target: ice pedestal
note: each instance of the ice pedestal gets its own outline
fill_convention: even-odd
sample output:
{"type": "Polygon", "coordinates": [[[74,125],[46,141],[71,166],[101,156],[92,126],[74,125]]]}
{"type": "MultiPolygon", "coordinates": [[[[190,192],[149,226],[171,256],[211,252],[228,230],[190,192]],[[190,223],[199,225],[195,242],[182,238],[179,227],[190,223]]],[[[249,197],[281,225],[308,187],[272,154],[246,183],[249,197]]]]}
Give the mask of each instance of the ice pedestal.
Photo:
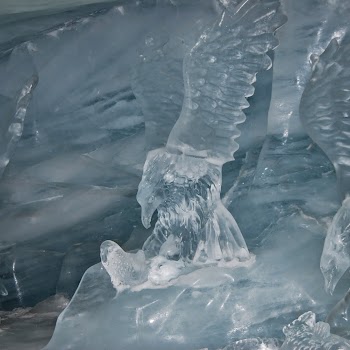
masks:
{"type": "Polygon", "coordinates": [[[297,210],[294,214],[283,218],[270,229],[268,236],[263,239],[263,247],[253,249],[256,259],[255,263],[229,268],[207,267],[199,269],[193,268],[161,287],[150,283],[122,291],[117,294],[111,282],[111,278],[101,264],[97,264],[88,270],[69,306],[60,316],[52,339],[46,349],[95,349],[104,347],[108,349],[197,349],[203,348],[216,349],[239,339],[256,337],[283,338],[281,325],[287,324],[304,312],[314,310],[323,320],[331,304],[339,299],[344,290],[339,289],[331,299],[323,289],[322,275],[318,268],[323,243],[322,226],[316,221],[297,210]]]}

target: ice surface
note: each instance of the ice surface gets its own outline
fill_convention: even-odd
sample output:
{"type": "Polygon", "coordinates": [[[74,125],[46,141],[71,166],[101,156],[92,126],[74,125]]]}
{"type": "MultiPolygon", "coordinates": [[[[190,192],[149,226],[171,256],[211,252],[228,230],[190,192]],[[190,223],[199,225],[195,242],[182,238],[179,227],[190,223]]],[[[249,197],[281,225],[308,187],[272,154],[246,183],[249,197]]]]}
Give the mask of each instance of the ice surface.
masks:
{"type": "Polygon", "coordinates": [[[188,266],[182,269],[182,276],[160,285],[150,282],[125,290],[117,295],[109,276],[101,265],[96,265],[88,270],[68,309],[60,316],[55,333],[47,349],[83,348],[93,349],[103,343],[108,348],[113,348],[114,344],[118,344],[118,349],[136,349],[140,348],[165,349],[182,349],[208,347],[214,349],[225,346],[247,334],[251,337],[281,337],[281,324],[286,324],[303,312],[311,309],[325,317],[330,304],[341,298],[338,293],[332,299],[326,295],[322,287],[322,274],[317,272],[323,240],[321,223],[297,211],[294,215],[288,215],[271,228],[262,241],[263,245],[252,250],[256,256],[256,262],[245,267],[227,268],[209,267],[198,269],[188,266]],[[97,328],[96,319],[100,320],[97,328]]]}
{"type": "Polygon", "coordinates": [[[37,350],[45,346],[53,331],[57,317],[68,304],[68,299],[61,295],[56,295],[39,303],[32,308],[18,308],[12,311],[0,311],[0,330],[0,343],[2,349],[11,350],[37,350]]]}
{"type": "Polygon", "coordinates": [[[300,116],[306,131],[310,136],[323,150],[332,162],[337,173],[339,192],[344,199],[349,193],[350,188],[349,181],[349,141],[350,143],[348,115],[350,104],[349,105],[350,94],[349,90],[350,84],[348,83],[350,75],[350,45],[345,37],[340,45],[335,37],[329,44],[326,49],[320,56],[312,55],[312,74],[310,80],[307,84],[301,100],[300,109],[300,116]]]}
{"type": "Polygon", "coordinates": [[[14,1],[4,0],[1,7],[0,14],[3,16],[11,14],[17,14],[25,12],[36,12],[45,11],[56,12],[60,10],[70,9],[74,7],[79,6],[86,4],[92,3],[107,2],[112,0],[65,0],[57,2],[48,0],[47,1],[33,0],[29,5],[27,1],[18,0],[14,1]]]}
{"type": "Polygon", "coordinates": [[[294,321],[283,329],[284,334],[286,335],[286,339],[281,348],[281,350],[299,350],[303,349],[307,350],[310,349],[319,350],[342,349],[346,350],[350,349],[350,341],[330,333],[330,328],[329,324],[321,321],[316,323],[316,315],[311,312],[307,312],[294,321]]]}
{"type": "Polygon", "coordinates": [[[300,99],[311,74],[309,59],[311,54],[319,54],[324,51],[332,37],[342,37],[347,32],[348,24],[349,2],[340,0],[284,0],[283,5],[288,17],[288,21],[279,32],[280,45],[275,56],[273,85],[268,128],[270,134],[283,135],[286,139],[290,135],[301,135],[305,133],[299,120],[299,109],[300,99]]]}
{"type": "MultiPolygon", "coordinates": [[[[24,16],[22,21],[2,23],[1,36],[2,47],[0,69],[2,78],[0,83],[14,103],[23,78],[34,68],[40,78],[27,111],[22,136],[18,141],[0,184],[1,207],[0,214],[0,240],[33,251],[47,250],[52,252],[53,264],[58,271],[59,280],[55,271],[55,285],[42,283],[50,272],[50,263],[44,264],[40,274],[30,276],[33,288],[26,284],[27,292],[34,292],[33,298],[25,298],[21,301],[15,288],[10,287],[14,283],[13,274],[0,277],[10,294],[0,302],[9,307],[34,305],[27,302],[46,297],[56,290],[72,295],[84,271],[99,260],[99,246],[105,239],[112,239],[123,245],[132,233],[140,229],[140,211],[135,197],[146,155],[144,118],[131,86],[132,71],[138,61],[138,49],[158,25],[165,27],[172,22],[172,29],[178,23],[179,13],[174,5],[154,8],[130,3],[123,7],[114,7],[111,11],[91,9],[91,14],[87,9],[48,17],[58,22],[50,23],[45,16],[24,16]],[[96,252],[79,253],[79,245],[89,251],[89,244],[96,244],[96,252]],[[2,74],[11,66],[12,80],[2,74]],[[55,255],[66,256],[59,264],[54,260],[55,255]],[[20,43],[10,56],[5,52],[20,43]],[[28,29],[23,35],[19,23],[28,29]],[[81,256],[73,259],[73,251],[81,256]],[[27,39],[32,40],[22,46],[27,39]]],[[[184,31],[193,24],[191,14],[196,13],[196,8],[192,6],[182,13],[184,31]]],[[[203,7],[202,14],[210,17],[215,13],[210,4],[203,7]]],[[[135,238],[133,248],[140,248],[143,242],[135,238]]],[[[27,261],[21,268],[30,270],[31,262],[27,261]]],[[[1,102],[1,107],[4,112],[6,105],[1,102]]]]}
{"type": "Polygon", "coordinates": [[[17,143],[21,137],[23,131],[25,118],[32,93],[38,82],[38,77],[30,57],[27,46],[23,45],[13,50],[4,69],[1,73],[3,79],[0,84],[0,103],[2,107],[2,115],[0,127],[0,177],[1,177],[15,149],[17,143]]]}
{"type": "Polygon", "coordinates": [[[112,241],[104,241],[101,246],[101,258],[102,264],[111,277],[112,284],[116,289],[139,284],[146,279],[146,262],[144,252],[140,251],[135,254],[126,253],[119,245],[112,241]]]}
{"type": "Polygon", "coordinates": [[[332,309],[328,315],[326,321],[331,327],[331,330],[335,333],[339,335],[344,335],[348,340],[350,334],[349,321],[349,317],[350,295],[350,288],[344,296],[332,309]]]}
{"type": "Polygon", "coordinates": [[[257,338],[255,339],[246,339],[237,341],[230,345],[229,345],[222,349],[223,350],[250,350],[254,349],[259,350],[278,350],[280,345],[278,340],[274,339],[263,339],[257,338]]]}
{"type": "Polygon", "coordinates": [[[350,199],[348,196],[343,202],[341,207],[336,214],[328,230],[324,245],[323,253],[322,253],[320,266],[325,280],[325,287],[328,292],[332,293],[334,290],[338,282],[350,266],[350,234],[349,230],[350,214],[350,199]]]}
{"type": "Polygon", "coordinates": [[[342,205],[335,216],[329,228],[325,242],[320,265],[325,281],[325,287],[328,292],[332,293],[341,277],[350,266],[350,253],[349,212],[350,208],[349,191],[349,126],[348,117],[349,105],[348,101],[350,97],[349,88],[349,59],[350,47],[347,37],[332,39],[324,52],[319,56],[311,55],[312,73],[310,80],[307,84],[301,100],[300,109],[300,116],[305,129],[313,140],[321,147],[333,164],[336,172],[338,184],[338,191],[343,201],[342,205]],[[344,41],[339,44],[340,38],[344,41]]]}

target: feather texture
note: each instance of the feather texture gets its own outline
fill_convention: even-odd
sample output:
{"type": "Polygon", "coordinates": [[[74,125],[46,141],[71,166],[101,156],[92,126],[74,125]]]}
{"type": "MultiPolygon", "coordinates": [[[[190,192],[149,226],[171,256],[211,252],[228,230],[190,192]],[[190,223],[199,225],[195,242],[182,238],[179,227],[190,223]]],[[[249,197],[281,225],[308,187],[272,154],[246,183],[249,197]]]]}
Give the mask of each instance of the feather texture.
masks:
{"type": "Polygon", "coordinates": [[[266,53],[276,47],[279,42],[273,33],[286,22],[286,16],[282,13],[279,0],[243,0],[237,6],[233,3],[229,5],[215,24],[202,34],[198,41],[185,57],[183,68],[185,92],[184,100],[180,116],[169,136],[167,147],[170,151],[180,152],[187,155],[206,158],[210,162],[220,165],[233,159],[234,152],[239,148],[235,140],[240,134],[237,125],[245,121],[245,115],[242,110],[249,106],[246,98],[254,94],[254,84],[258,71],[271,68],[271,61],[266,53]]]}

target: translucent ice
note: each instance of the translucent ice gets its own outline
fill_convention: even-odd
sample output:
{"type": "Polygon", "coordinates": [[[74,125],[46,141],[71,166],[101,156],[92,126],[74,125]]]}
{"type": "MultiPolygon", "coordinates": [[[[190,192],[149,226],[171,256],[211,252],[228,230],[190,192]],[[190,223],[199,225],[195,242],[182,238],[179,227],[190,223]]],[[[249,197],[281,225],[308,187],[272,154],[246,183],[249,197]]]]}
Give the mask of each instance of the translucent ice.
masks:
{"type": "Polygon", "coordinates": [[[341,207],[335,215],[331,224],[329,227],[325,241],[321,259],[320,267],[325,279],[325,287],[328,292],[332,293],[335,287],[340,279],[350,266],[350,229],[349,225],[350,221],[350,197],[347,197],[343,202],[341,207]]]}
{"type": "Polygon", "coordinates": [[[350,288],[341,300],[335,305],[327,316],[326,321],[331,327],[332,331],[338,333],[336,334],[341,334],[345,333],[345,334],[349,339],[350,331],[350,326],[349,328],[350,322],[349,318],[350,298],[350,288]]]}
{"type": "Polygon", "coordinates": [[[300,104],[300,114],[301,120],[305,129],[313,140],[320,146],[332,162],[335,168],[338,182],[339,192],[344,199],[350,190],[350,165],[349,161],[350,153],[350,133],[349,115],[350,103],[349,81],[350,75],[350,44],[346,42],[339,44],[336,38],[333,38],[324,52],[319,56],[315,55],[311,55],[312,73],[310,80],[306,86],[300,104]]]}
{"type": "Polygon", "coordinates": [[[321,321],[316,323],[316,315],[311,312],[307,312],[294,321],[289,325],[283,328],[283,332],[287,337],[280,350],[329,350],[333,349],[346,350],[350,350],[350,341],[330,333],[330,328],[329,324],[321,321]]]}
{"type": "MultiPolygon", "coordinates": [[[[219,6],[211,1],[200,2],[194,1],[178,3],[165,1],[158,2],[146,1],[126,1],[118,7],[116,3],[90,6],[60,13],[29,13],[19,16],[8,16],[0,18],[0,94],[9,97],[0,101],[1,115],[0,125],[15,113],[6,114],[7,106],[13,107],[18,94],[25,84],[26,75],[35,73],[39,78],[26,114],[22,136],[18,140],[0,184],[0,240],[28,246],[34,251],[45,250],[50,251],[54,265],[56,253],[63,254],[64,259],[57,286],[58,290],[72,295],[84,271],[99,259],[99,248],[93,254],[90,243],[100,245],[104,240],[113,239],[123,246],[132,232],[141,231],[140,209],[135,197],[149,145],[144,141],[148,134],[140,98],[136,100],[131,80],[133,70],[139,68],[140,58],[144,43],[161,31],[174,46],[175,53],[184,36],[186,43],[190,36],[197,37],[202,27],[196,27],[197,20],[206,22],[216,18],[219,6]],[[79,253],[79,247],[86,247],[86,254],[79,253]]],[[[21,266],[22,274],[27,267],[31,281],[22,285],[26,289],[24,303],[31,301],[30,291],[45,297],[54,290],[51,283],[43,284],[45,272],[50,270],[50,263],[36,275],[30,272],[32,264],[28,261],[21,266]]],[[[2,299],[3,305],[23,306],[12,283],[12,273],[3,280],[10,295],[2,299]]],[[[145,238],[137,238],[126,247],[140,248],[145,238]]],[[[169,60],[173,51],[164,49],[164,65],[169,60]]],[[[150,44],[148,53],[157,55],[150,44]]],[[[8,128],[1,125],[0,134],[8,128]]],[[[155,87],[160,79],[152,79],[155,87]]],[[[0,135],[0,150],[3,139],[0,135]]]]}
{"type": "Polygon", "coordinates": [[[238,149],[238,145],[234,140],[240,135],[236,125],[244,122],[245,116],[242,110],[248,107],[246,97],[253,95],[256,75],[260,70],[271,68],[272,63],[266,52],[275,48],[279,42],[273,33],[287,21],[281,10],[279,1],[245,1],[236,6],[234,2],[229,5],[220,18],[202,34],[197,42],[184,59],[184,69],[185,95],[180,116],[171,132],[166,147],[175,152],[181,152],[186,155],[206,158],[211,162],[221,165],[226,162],[233,159],[233,153],[238,149]]]}
{"type": "Polygon", "coordinates": [[[1,279],[0,280],[0,295],[3,296],[7,296],[8,294],[8,292],[1,279]]]}
{"type": "Polygon", "coordinates": [[[169,250],[166,254],[170,259],[187,258],[199,263],[232,260],[235,256],[239,259],[247,259],[249,255],[242,235],[234,219],[223,205],[220,199],[221,181],[221,167],[202,159],[169,153],[166,149],[161,149],[150,152],[145,164],[143,177],[139,187],[137,198],[142,208],[142,221],[145,227],[149,227],[152,215],[157,208],[158,212],[158,220],[152,234],[145,244],[143,249],[152,256],[157,255],[161,250],[165,251],[168,238],[173,240],[172,235],[178,239],[173,243],[178,245],[178,249],[169,250]]]}
{"type": "Polygon", "coordinates": [[[339,280],[350,265],[350,234],[349,230],[350,216],[350,201],[349,197],[350,185],[350,141],[349,106],[350,92],[349,88],[350,68],[350,44],[345,41],[340,45],[335,37],[320,56],[311,55],[312,73],[310,80],[307,84],[300,103],[300,115],[303,125],[310,136],[323,150],[334,165],[338,182],[338,191],[344,200],[341,207],[335,216],[328,230],[321,259],[321,270],[325,279],[325,287],[328,292],[332,293],[339,280]]]}
{"type": "Polygon", "coordinates": [[[324,51],[332,37],[341,37],[346,33],[348,26],[349,1],[339,0],[283,0],[283,5],[288,17],[288,22],[279,32],[280,45],[275,54],[273,76],[273,84],[268,126],[269,134],[282,135],[286,140],[290,136],[303,135],[304,131],[300,122],[299,113],[300,98],[310,77],[310,69],[309,58],[311,54],[319,54],[324,51]]]}
{"type": "Polygon", "coordinates": [[[24,126],[24,122],[28,106],[31,99],[32,93],[38,82],[38,76],[33,65],[32,60],[28,51],[27,45],[24,44],[12,51],[11,55],[8,60],[7,64],[4,68],[4,72],[0,72],[3,80],[0,83],[0,105],[1,109],[0,132],[0,176],[1,176],[11,157],[22,134],[24,126]]]}
{"type": "Polygon", "coordinates": [[[141,283],[146,280],[147,274],[145,257],[143,251],[140,251],[136,254],[125,253],[119,245],[111,241],[104,241],[101,246],[101,260],[104,267],[111,277],[111,281],[116,289],[127,287],[141,283]]]}
{"type": "Polygon", "coordinates": [[[280,347],[279,341],[276,339],[263,339],[258,338],[254,339],[248,339],[240,340],[230,345],[229,345],[222,349],[223,350],[278,350],[280,347]]]}

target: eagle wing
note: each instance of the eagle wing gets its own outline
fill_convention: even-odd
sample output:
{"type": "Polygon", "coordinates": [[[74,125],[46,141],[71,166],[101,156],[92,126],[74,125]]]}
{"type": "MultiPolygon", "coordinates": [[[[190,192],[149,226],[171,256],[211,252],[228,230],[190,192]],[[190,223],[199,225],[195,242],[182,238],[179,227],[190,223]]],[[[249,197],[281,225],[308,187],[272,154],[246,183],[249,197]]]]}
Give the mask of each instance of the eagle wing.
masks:
{"type": "Polygon", "coordinates": [[[270,68],[272,63],[267,53],[278,45],[278,41],[274,34],[276,30],[286,22],[286,18],[281,9],[279,0],[245,0],[238,2],[232,2],[225,10],[220,18],[207,30],[200,37],[198,41],[185,57],[183,67],[185,94],[180,116],[170,134],[167,143],[167,147],[170,151],[179,152],[187,155],[206,158],[212,163],[221,164],[234,159],[233,154],[239,147],[235,140],[240,134],[237,125],[245,121],[245,115],[242,110],[249,106],[246,98],[253,95],[256,75],[259,71],[270,68]]]}

